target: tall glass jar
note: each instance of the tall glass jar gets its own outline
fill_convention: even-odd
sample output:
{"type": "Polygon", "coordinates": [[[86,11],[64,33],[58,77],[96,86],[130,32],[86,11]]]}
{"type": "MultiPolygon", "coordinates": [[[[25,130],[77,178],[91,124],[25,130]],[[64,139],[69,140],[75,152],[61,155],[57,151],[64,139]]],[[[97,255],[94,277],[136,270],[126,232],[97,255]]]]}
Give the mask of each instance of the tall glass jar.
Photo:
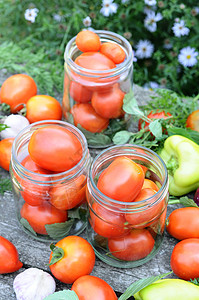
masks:
{"type": "Polygon", "coordinates": [[[81,131],[71,124],[61,121],[53,121],[43,121],[34,123],[28,126],[19,133],[15,139],[13,144],[11,157],[10,172],[18,220],[23,230],[34,238],[44,241],[60,239],[68,235],[77,235],[85,229],[86,225],[87,208],[86,201],[86,184],[88,171],[90,164],[90,156],[86,140],[81,131]],[[58,173],[40,168],[31,158],[28,151],[28,147],[31,136],[36,130],[51,125],[57,125],[68,130],[80,141],[82,148],[82,158],[76,165],[67,171],[58,173]]]}
{"type": "MultiPolygon", "coordinates": [[[[87,228],[87,236],[94,249],[97,256],[106,263],[116,267],[125,268],[135,267],[147,262],[158,252],[164,236],[164,227],[166,215],[168,199],[168,176],[166,166],[160,157],[154,152],[144,147],[129,144],[110,147],[100,153],[94,160],[90,168],[87,186],[87,200],[89,207],[89,216],[87,228]],[[150,197],[144,198],[140,201],[124,202],[112,199],[104,195],[98,188],[98,182],[100,175],[115,159],[121,157],[129,158],[141,166],[145,172],[145,179],[150,179],[150,185],[158,187],[150,197]]],[[[109,176],[108,186],[112,185],[116,179],[109,176]]],[[[124,184],[125,179],[121,177],[121,181],[124,184]]],[[[136,199],[139,199],[140,193],[136,199]]],[[[127,191],[131,188],[128,186],[127,191]]]]}
{"type": "Polygon", "coordinates": [[[130,124],[129,117],[122,109],[124,97],[132,90],[133,84],[133,54],[131,45],[125,38],[115,33],[109,31],[97,30],[96,34],[100,37],[101,45],[107,42],[117,44],[125,51],[125,59],[122,63],[116,64],[114,68],[106,70],[93,70],[82,67],[74,61],[83,53],[77,48],[76,41],[76,36],[69,41],[66,47],[64,57],[65,61],[64,68],[65,72],[64,81],[64,90],[62,106],[63,108],[63,116],[67,121],[71,122],[83,131],[87,139],[89,146],[97,148],[104,147],[112,144],[112,139],[115,133],[121,130],[127,129],[130,124]]]}

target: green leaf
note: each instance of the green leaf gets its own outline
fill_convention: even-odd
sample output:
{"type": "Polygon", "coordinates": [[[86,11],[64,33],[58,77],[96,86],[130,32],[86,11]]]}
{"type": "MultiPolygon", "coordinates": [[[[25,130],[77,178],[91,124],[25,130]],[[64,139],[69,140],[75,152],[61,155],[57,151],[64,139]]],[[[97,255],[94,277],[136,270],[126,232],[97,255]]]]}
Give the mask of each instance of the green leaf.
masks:
{"type": "Polygon", "coordinates": [[[199,144],[199,132],[189,129],[174,127],[170,127],[168,130],[168,134],[169,136],[174,135],[181,135],[193,141],[198,144],[199,144]]]}
{"type": "Polygon", "coordinates": [[[129,92],[131,93],[126,94],[123,101],[123,109],[126,113],[137,116],[137,117],[141,117],[145,115],[144,114],[140,109],[138,105],[136,100],[132,91],[129,92]]]}
{"type": "Polygon", "coordinates": [[[68,218],[73,219],[77,219],[85,221],[87,220],[87,209],[81,208],[83,207],[79,207],[75,209],[72,209],[68,210],[68,218]]]}
{"type": "Polygon", "coordinates": [[[22,218],[21,217],[20,222],[23,226],[25,228],[33,234],[33,235],[37,236],[37,234],[26,219],[24,218],[22,218]]]}
{"type": "Polygon", "coordinates": [[[50,266],[56,263],[63,258],[65,254],[63,249],[59,247],[56,246],[52,243],[50,246],[50,248],[53,253],[52,252],[52,257],[50,263],[48,265],[50,266]]]}
{"type": "Polygon", "coordinates": [[[162,136],[162,125],[161,125],[159,120],[158,119],[153,121],[149,124],[149,129],[154,136],[158,139],[160,139],[162,136]]]}
{"type": "Polygon", "coordinates": [[[194,278],[193,280],[191,279],[190,278],[190,282],[198,286],[199,286],[199,278],[194,278]]]}
{"type": "Polygon", "coordinates": [[[0,124],[0,132],[6,129],[7,128],[8,128],[10,127],[5,124],[0,124]]]}
{"type": "Polygon", "coordinates": [[[181,204],[185,206],[186,207],[198,207],[198,206],[193,199],[186,197],[188,196],[179,197],[181,198],[172,197],[170,196],[168,204],[170,205],[175,204],[181,204]]]}
{"type": "Polygon", "coordinates": [[[79,300],[79,299],[75,292],[70,290],[64,290],[62,291],[56,292],[51,295],[50,295],[43,299],[45,300],[79,300]]]}
{"type": "Polygon", "coordinates": [[[72,219],[65,222],[60,223],[48,224],[45,225],[46,230],[49,236],[54,239],[62,238],[69,234],[70,231],[73,225],[74,221],[74,219],[72,219]]]}
{"type": "Polygon", "coordinates": [[[132,133],[124,130],[122,131],[120,131],[114,135],[113,140],[114,144],[123,144],[127,143],[132,135],[132,133]]]}
{"type": "Polygon", "coordinates": [[[92,146],[98,146],[96,145],[105,146],[111,144],[112,142],[109,136],[106,135],[102,133],[93,133],[88,131],[81,127],[82,126],[78,124],[77,127],[82,131],[85,136],[87,140],[89,145],[92,146]]]}
{"type": "Polygon", "coordinates": [[[12,184],[10,178],[2,178],[2,176],[0,176],[0,194],[2,195],[7,191],[12,191],[12,184]]]}
{"type": "MultiPolygon", "coordinates": [[[[147,286],[158,280],[159,280],[169,275],[174,272],[170,271],[172,272],[165,273],[157,276],[154,276],[150,277],[141,279],[135,282],[128,287],[124,293],[120,296],[118,300],[125,300],[129,298],[147,286]]],[[[159,299],[155,299],[153,300],[157,300],[159,299]]]]}

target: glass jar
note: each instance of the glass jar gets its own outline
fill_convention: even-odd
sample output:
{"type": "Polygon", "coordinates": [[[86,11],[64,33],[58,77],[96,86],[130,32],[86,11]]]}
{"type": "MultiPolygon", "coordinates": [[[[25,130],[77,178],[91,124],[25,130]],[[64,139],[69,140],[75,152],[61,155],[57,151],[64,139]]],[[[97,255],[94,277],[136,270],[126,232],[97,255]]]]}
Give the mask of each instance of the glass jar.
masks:
{"type": "Polygon", "coordinates": [[[82,130],[86,137],[90,147],[101,148],[112,144],[112,138],[116,132],[127,129],[130,125],[130,120],[129,115],[125,114],[122,108],[124,97],[133,89],[133,54],[131,45],[126,39],[119,35],[109,31],[97,30],[96,32],[100,38],[101,44],[108,42],[116,43],[125,51],[126,57],[122,63],[116,64],[114,68],[106,70],[93,70],[84,68],[75,63],[75,59],[83,53],[77,48],[75,40],[76,36],[69,41],[66,47],[64,57],[65,61],[64,68],[65,72],[64,81],[64,90],[62,106],[64,119],[75,124],[78,128],[82,130]]]}
{"type": "Polygon", "coordinates": [[[87,184],[87,200],[89,207],[89,215],[87,229],[87,236],[94,249],[97,256],[106,263],[116,267],[125,268],[135,267],[147,262],[157,253],[163,240],[166,214],[169,195],[168,194],[168,176],[166,167],[162,159],[154,152],[144,147],[126,144],[124,145],[110,147],[101,152],[94,160],[90,168],[87,184]],[[158,187],[151,197],[137,202],[123,202],[112,199],[106,196],[98,189],[97,184],[100,175],[117,157],[126,157],[141,165],[145,173],[145,177],[151,180],[158,187]]]}
{"type": "Polygon", "coordinates": [[[81,131],[71,124],[61,121],[53,121],[43,121],[34,123],[28,126],[19,133],[15,139],[13,144],[11,157],[10,172],[18,220],[23,230],[34,238],[44,241],[57,240],[69,235],[78,235],[85,229],[86,225],[87,208],[86,199],[86,184],[88,171],[90,164],[90,156],[86,140],[81,131]],[[70,131],[80,141],[82,148],[82,158],[74,167],[64,172],[58,173],[45,170],[41,168],[32,161],[28,151],[28,147],[31,136],[36,130],[49,125],[58,125],[70,131]]]}

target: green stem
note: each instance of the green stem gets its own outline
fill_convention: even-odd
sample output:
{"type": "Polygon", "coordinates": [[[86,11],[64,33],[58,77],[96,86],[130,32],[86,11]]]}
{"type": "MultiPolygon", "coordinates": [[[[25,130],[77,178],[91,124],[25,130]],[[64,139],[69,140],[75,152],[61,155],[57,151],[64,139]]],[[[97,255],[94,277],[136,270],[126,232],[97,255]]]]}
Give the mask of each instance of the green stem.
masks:
{"type": "Polygon", "coordinates": [[[63,53],[65,45],[65,44],[68,37],[69,32],[71,28],[72,21],[72,17],[69,22],[65,33],[61,44],[60,47],[60,49],[63,53]]]}
{"type": "Polygon", "coordinates": [[[52,257],[50,263],[48,264],[49,266],[54,264],[56,263],[63,258],[65,254],[63,249],[58,247],[53,244],[52,245],[51,243],[50,248],[52,252],[52,257]]]}
{"type": "Polygon", "coordinates": [[[168,204],[168,205],[179,204],[180,204],[180,200],[178,199],[169,199],[168,204]]]}

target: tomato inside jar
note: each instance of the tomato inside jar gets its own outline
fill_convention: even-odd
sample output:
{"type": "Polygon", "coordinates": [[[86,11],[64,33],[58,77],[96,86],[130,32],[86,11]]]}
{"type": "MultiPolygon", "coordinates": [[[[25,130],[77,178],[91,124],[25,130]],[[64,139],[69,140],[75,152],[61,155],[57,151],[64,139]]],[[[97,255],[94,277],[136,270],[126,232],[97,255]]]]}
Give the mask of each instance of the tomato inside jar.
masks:
{"type": "Polygon", "coordinates": [[[96,147],[103,147],[112,144],[112,138],[117,131],[128,129],[130,122],[129,116],[123,110],[123,104],[125,97],[132,90],[133,82],[133,55],[132,48],[128,41],[123,37],[115,33],[106,31],[95,31],[95,33],[88,30],[80,32],[70,40],[66,47],[64,57],[65,61],[64,68],[65,72],[64,83],[64,89],[62,105],[64,118],[79,128],[86,136],[89,146],[96,147]]]}
{"type": "Polygon", "coordinates": [[[26,127],[14,141],[11,158],[11,176],[18,220],[23,230],[34,238],[44,241],[55,241],[68,235],[78,235],[85,229],[86,225],[87,206],[86,201],[86,184],[88,171],[90,164],[90,156],[86,140],[81,131],[71,124],[61,121],[52,121],[54,120],[34,123],[26,127]]]}
{"type": "Polygon", "coordinates": [[[97,256],[106,263],[118,267],[129,268],[141,265],[151,259],[157,252],[162,242],[168,201],[168,176],[166,166],[159,156],[154,152],[144,147],[133,145],[121,145],[107,148],[96,157],[92,163],[89,172],[86,195],[89,208],[89,220],[87,228],[87,236],[94,249],[97,256]]]}

